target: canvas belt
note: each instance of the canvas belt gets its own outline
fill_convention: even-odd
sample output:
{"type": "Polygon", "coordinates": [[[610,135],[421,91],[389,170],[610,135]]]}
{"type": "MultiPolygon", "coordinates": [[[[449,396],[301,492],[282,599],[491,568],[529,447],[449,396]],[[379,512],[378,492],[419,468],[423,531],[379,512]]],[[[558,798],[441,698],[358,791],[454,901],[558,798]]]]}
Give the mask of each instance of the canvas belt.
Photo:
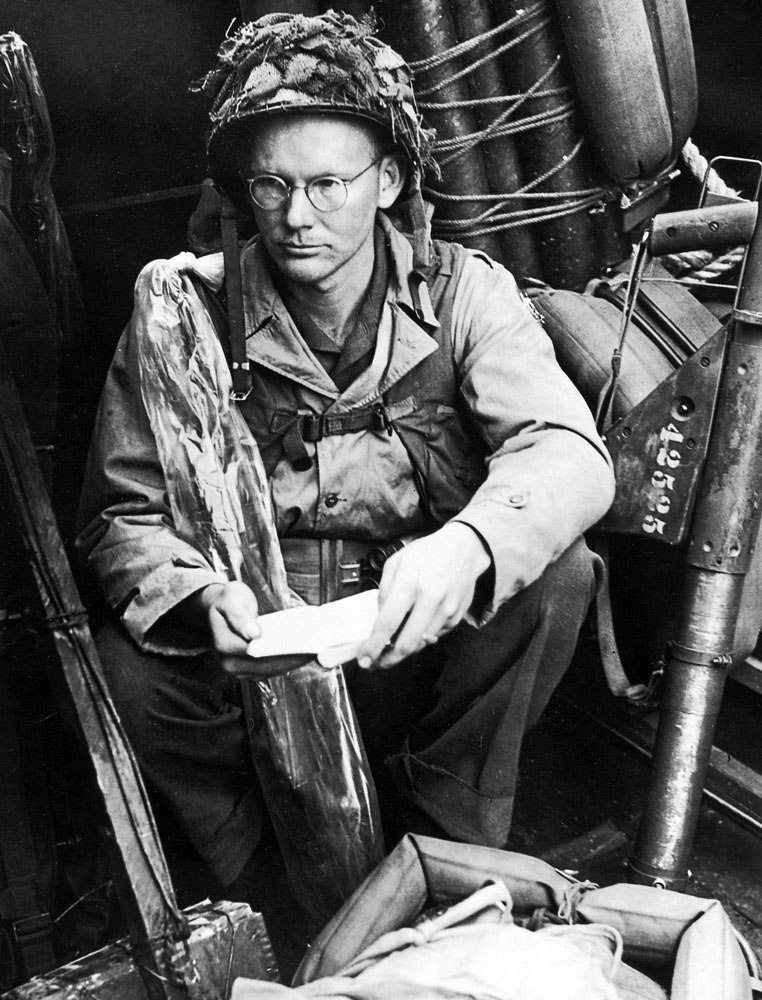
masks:
{"type": "Polygon", "coordinates": [[[374,571],[380,571],[385,558],[402,544],[351,540],[298,537],[280,538],[280,545],[290,586],[310,604],[321,604],[352,595],[378,584],[374,579],[374,571]]]}

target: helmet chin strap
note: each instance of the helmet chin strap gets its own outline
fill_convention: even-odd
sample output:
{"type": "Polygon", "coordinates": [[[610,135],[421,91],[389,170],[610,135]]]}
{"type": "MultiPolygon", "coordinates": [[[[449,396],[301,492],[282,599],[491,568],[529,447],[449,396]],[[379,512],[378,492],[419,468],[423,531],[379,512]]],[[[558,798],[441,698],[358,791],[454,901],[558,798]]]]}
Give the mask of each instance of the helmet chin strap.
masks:
{"type": "Polygon", "coordinates": [[[221,192],[221,227],[227,303],[230,352],[231,361],[232,389],[231,397],[234,401],[243,402],[251,392],[252,382],[250,364],[246,352],[245,324],[240,256],[237,225],[237,209],[227,193],[221,192]]]}
{"type": "Polygon", "coordinates": [[[429,225],[421,189],[421,182],[420,171],[416,169],[411,179],[409,193],[409,205],[408,209],[412,226],[413,262],[414,271],[418,272],[427,268],[430,262],[430,242],[429,225]]]}

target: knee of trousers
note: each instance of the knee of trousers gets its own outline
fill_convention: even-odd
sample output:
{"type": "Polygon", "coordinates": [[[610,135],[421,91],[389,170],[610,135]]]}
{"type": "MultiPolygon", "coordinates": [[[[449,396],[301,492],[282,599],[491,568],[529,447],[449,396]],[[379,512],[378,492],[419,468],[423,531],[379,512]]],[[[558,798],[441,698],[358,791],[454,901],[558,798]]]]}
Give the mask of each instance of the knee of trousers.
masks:
{"type": "Polygon", "coordinates": [[[542,601],[546,614],[561,611],[570,618],[578,618],[580,623],[585,616],[591,601],[595,594],[602,570],[602,564],[600,558],[588,548],[583,538],[579,537],[562,554],[556,561],[548,566],[542,578],[542,601]]]}
{"type": "MultiPolygon", "coordinates": [[[[198,701],[203,702],[214,696],[215,687],[227,682],[221,671],[208,656],[178,657],[165,657],[144,652],[133,641],[119,622],[113,621],[105,623],[94,638],[108,688],[129,738],[137,747],[152,744],[157,736],[156,716],[174,713],[167,707],[178,701],[178,696],[192,699],[194,688],[198,688],[198,701]]],[[[188,706],[183,705],[183,714],[188,706]]]]}

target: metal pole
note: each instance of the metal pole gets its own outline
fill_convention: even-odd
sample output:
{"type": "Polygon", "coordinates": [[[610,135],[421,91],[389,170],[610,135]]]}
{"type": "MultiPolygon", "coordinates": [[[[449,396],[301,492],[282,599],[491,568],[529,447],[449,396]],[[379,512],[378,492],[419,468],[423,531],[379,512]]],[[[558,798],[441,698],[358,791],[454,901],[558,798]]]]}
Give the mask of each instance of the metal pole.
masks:
{"type": "MultiPolygon", "coordinates": [[[[760,520],[762,493],[762,248],[762,227],[756,226],[731,329],[707,460],[695,507],[688,550],[688,562],[678,639],[671,646],[666,674],[666,687],[654,752],[647,799],[631,864],[633,880],[679,888],[685,883],[706,772],[728,667],[750,651],[734,648],[736,626],[746,574],[749,570],[760,520]]],[[[663,462],[679,464],[681,441],[666,441],[663,462]]]]}

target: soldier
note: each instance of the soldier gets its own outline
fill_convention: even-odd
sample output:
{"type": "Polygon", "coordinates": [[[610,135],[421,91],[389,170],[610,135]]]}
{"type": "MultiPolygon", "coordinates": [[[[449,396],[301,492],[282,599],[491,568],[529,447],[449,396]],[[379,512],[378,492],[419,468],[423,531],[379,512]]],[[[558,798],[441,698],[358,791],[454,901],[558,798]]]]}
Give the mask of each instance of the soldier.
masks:
{"type": "MultiPolygon", "coordinates": [[[[507,270],[483,254],[430,240],[421,193],[422,170],[431,163],[432,134],[422,127],[405,61],[352,17],[331,12],[318,17],[276,14],[244,26],[225,41],[201,89],[214,99],[207,152],[218,187],[253,215],[258,233],[241,251],[247,348],[252,390],[240,408],[260,447],[269,476],[279,535],[291,586],[312,604],[347,596],[356,585],[356,567],[372,548],[388,554],[380,581],[379,618],[347,674],[383,799],[394,790],[401,825],[477,843],[503,847],[509,833],[521,737],[538,718],[568,665],[594,588],[594,560],[580,536],[604,514],[613,497],[613,474],[587,406],[556,363],[549,340],[507,270]]],[[[246,585],[220,577],[173,524],[155,446],[137,386],[135,348],[129,327],[119,345],[103,395],[83,492],[80,548],[113,616],[98,638],[104,667],[146,778],[232,899],[258,840],[262,813],[235,688],[219,657],[242,653],[259,631],[256,599],[246,585]]]]}

